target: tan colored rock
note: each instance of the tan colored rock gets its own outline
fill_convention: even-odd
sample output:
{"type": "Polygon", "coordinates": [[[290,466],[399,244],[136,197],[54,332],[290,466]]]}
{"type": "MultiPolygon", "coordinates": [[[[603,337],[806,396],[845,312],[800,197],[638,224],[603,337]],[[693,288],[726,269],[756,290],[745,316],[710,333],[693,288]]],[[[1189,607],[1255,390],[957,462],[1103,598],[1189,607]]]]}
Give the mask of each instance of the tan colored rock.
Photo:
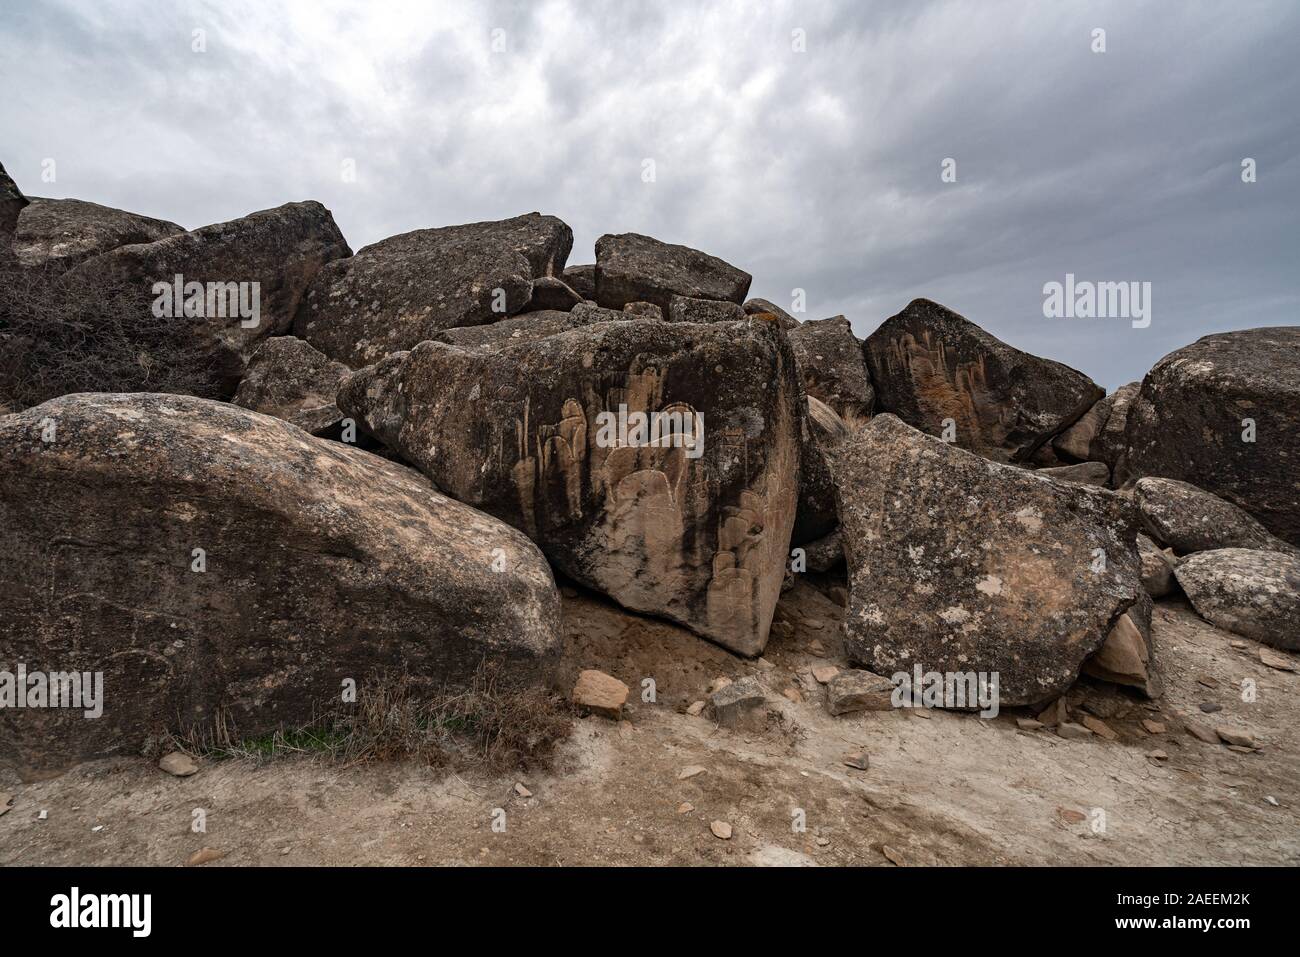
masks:
{"type": "Polygon", "coordinates": [[[838,672],[827,681],[826,708],[830,714],[835,715],[867,710],[874,711],[892,710],[893,681],[863,670],[851,669],[838,672]]]}
{"type": "Polygon", "coordinates": [[[1108,725],[1100,719],[1089,715],[1084,715],[1081,720],[1082,725],[1095,734],[1107,740],[1118,740],[1119,735],[1108,725]]]}
{"type": "Polygon", "coordinates": [[[719,820],[715,820],[710,823],[710,829],[714,836],[722,840],[730,840],[733,833],[733,829],[731,824],[727,822],[719,820]]]}
{"type": "Polygon", "coordinates": [[[199,769],[198,764],[188,755],[182,752],[171,752],[163,756],[159,763],[160,769],[174,776],[185,777],[195,774],[199,769]]]}
{"type": "Polygon", "coordinates": [[[621,717],[622,709],[628,697],[630,689],[625,683],[601,671],[589,669],[581,671],[572,691],[571,698],[574,704],[585,710],[615,720],[621,717]]]}

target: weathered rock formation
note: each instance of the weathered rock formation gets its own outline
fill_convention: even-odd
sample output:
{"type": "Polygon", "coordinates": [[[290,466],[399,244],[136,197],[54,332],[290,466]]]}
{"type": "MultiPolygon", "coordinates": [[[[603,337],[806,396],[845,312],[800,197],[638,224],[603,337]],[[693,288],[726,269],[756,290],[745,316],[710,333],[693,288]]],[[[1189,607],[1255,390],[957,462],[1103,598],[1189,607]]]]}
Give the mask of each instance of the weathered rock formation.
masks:
{"type": "Polygon", "coordinates": [[[801,439],[801,456],[802,464],[797,515],[792,538],[793,544],[800,545],[825,537],[835,529],[838,523],[833,478],[826,456],[826,450],[838,444],[850,435],[852,430],[836,412],[827,405],[811,395],[805,395],[806,411],[804,430],[801,439]]]}
{"type": "Polygon", "coordinates": [[[909,424],[931,435],[943,435],[948,422],[954,429],[957,446],[1002,461],[1027,461],[1039,447],[1076,421],[1103,396],[1103,390],[1084,375],[1060,363],[1030,355],[1005,344],[956,313],[928,300],[918,299],[886,321],[864,342],[864,353],[876,393],[877,410],[894,413],[909,424]]]}
{"type": "Polygon", "coordinates": [[[282,336],[267,340],[253,353],[233,401],[235,405],[285,420],[311,434],[320,434],[336,428],[343,417],[333,400],[339,387],[351,371],[346,365],[329,359],[305,342],[292,336],[282,336]]]}
{"type": "Polygon", "coordinates": [[[850,323],[842,315],[826,319],[807,321],[789,331],[789,337],[795,351],[805,392],[827,405],[852,426],[870,417],[874,403],[874,392],[863,356],[861,342],[854,336],[850,323]]]}
{"type": "Polygon", "coordinates": [[[998,673],[1001,705],[1031,704],[1061,693],[1074,681],[1085,658],[1098,650],[1121,615],[1138,599],[1141,588],[1133,535],[1121,501],[1109,491],[1040,478],[1031,472],[986,460],[916,431],[892,415],[877,415],[869,424],[830,451],[850,580],[850,599],[844,628],[850,658],[885,676],[920,665],[924,671],[998,673]]]}
{"type": "Polygon", "coordinates": [[[1198,614],[1213,624],[1272,646],[1290,650],[1300,650],[1300,557],[1279,552],[1239,548],[1227,548],[1197,553],[1181,560],[1175,570],[1177,580],[1198,614]]]}
{"type": "Polygon", "coordinates": [[[417,689],[465,684],[485,658],[506,661],[510,681],[545,681],[559,648],[559,601],[550,570],[534,545],[512,528],[436,492],[420,474],[346,446],[316,439],[276,418],[197,398],[148,394],[83,394],[63,397],[0,421],[0,521],[7,530],[0,568],[0,671],[102,673],[102,717],[85,719],[81,708],[0,708],[0,757],[21,767],[49,766],[116,751],[133,750],[166,731],[208,726],[219,715],[239,735],[254,736],[308,721],[339,701],[347,680],[359,687],[380,671],[409,674],[417,689]]]}
{"type": "Polygon", "coordinates": [[[391,353],[408,349],[444,330],[490,323],[522,311],[531,302],[533,280],[561,274],[572,245],[572,230],[559,219],[534,212],[506,220],[418,230],[384,239],[323,270],[304,297],[294,324],[294,333],[330,357],[355,367],[374,362],[391,353]]]}
{"type": "Polygon", "coordinates": [[[67,274],[75,282],[125,283],[155,297],[153,306],[176,318],[178,340],[211,359],[212,393],[227,398],[233,395],[251,352],[267,337],[287,333],[304,291],[323,265],[351,253],[328,210],[317,202],[301,202],[257,212],[229,222],[214,224],[149,243],[124,246],[83,261],[67,274]],[[176,276],[182,276],[181,295],[175,295],[176,276]]]}
{"type": "Polygon", "coordinates": [[[1293,547],[1274,536],[1242,509],[1187,482],[1160,478],[1142,478],[1134,485],[1134,502],[1145,529],[1154,541],[1181,554],[1225,548],[1258,549],[1280,551],[1296,551],[1293,547]]]}
{"type": "Polygon", "coordinates": [[[11,177],[6,173],[4,167],[0,163],[0,260],[12,256],[11,243],[22,210],[28,205],[29,201],[23,194],[11,177]]]}
{"type": "Polygon", "coordinates": [[[756,655],[764,647],[787,560],[798,489],[801,414],[794,361],[788,342],[774,322],[756,321],[700,325],[632,320],[599,324],[489,351],[468,351],[429,341],[354,374],[339,393],[339,405],[430,477],[440,489],[527,532],[566,576],[609,595],[627,608],[670,618],[741,654],[756,655]],[[651,422],[667,437],[655,445],[636,420],[651,422]],[[687,440],[700,425],[702,415],[702,448],[687,440]]]}
{"type": "Polygon", "coordinates": [[[1133,477],[1152,476],[1188,481],[1246,510],[1272,533],[1294,545],[1300,545],[1300,325],[1254,329],[1208,336],[1161,359],[1146,376],[1128,414],[1128,469],[1133,477]]]}
{"type": "Polygon", "coordinates": [[[33,200],[20,214],[13,239],[14,252],[21,265],[28,267],[55,265],[67,268],[94,256],[130,244],[151,243],[186,231],[177,224],[75,199],[38,199],[33,200]]]}
{"type": "Polygon", "coordinates": [[[602,306],[621,310],[627,302],[643,301],[655,303],[669,316],[672,295],[739,303],[743,302],[751,281],[750,275],[713,256],[685,246],[666,243],[641,234],[605,234],[596,242],[595,299],[602,306]]]}

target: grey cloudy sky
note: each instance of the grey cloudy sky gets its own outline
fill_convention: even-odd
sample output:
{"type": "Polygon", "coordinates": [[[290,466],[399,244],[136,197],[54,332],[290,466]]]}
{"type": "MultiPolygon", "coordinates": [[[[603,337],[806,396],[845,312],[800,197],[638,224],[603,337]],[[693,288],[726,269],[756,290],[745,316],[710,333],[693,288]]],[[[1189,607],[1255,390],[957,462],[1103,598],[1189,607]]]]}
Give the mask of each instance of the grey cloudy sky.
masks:
{"type": "Polygon", "coordinates": [[[5,1],[0,19],[0,160],[29,195],[73,196],[197,226],[294,200],[315,198],[329,207],[354,249],[408,229],[509,216],[535,209],[560,216],[575,229],[574,263],[592,261],[594,240],[604,232],[637,231],[704,249],[754,274],[753,293],[788,306],[793,288],[806,289],[808,319],[844,313],[863,336],[917,295],[940,300],[1020,348],[1069,362],[1110,388],[1141,375],[1159,356],[1210,331],[1300,322],[1300,5],[1293,2],[824,2],[428,2],[174,3],[5,1]],[[1135,330],[1126,319],[1050,320],[1042,316],[1043,285],[1071,273],[1086,280],[1152,282],[1152,325],[1135,330]],[[1257,160],[1258,182],[1240,180],[1245,156],[1257,160]],[[957,183],[941,182],[941,162],[956,160],[957,183]],[[1092,52],[1094,28],[1106,30],[1106,53],[1092,52]],[[46,158],[56,160],[57,181],[40,181],[46,158]],[[341,163],[355,159],[356,182],[343,182],[341,163]],[[206,53],[191,50],[197,29],[206,30],[206,53]],[[795,29],[806,35],[806,53],[791,49],[795,29]],[[641,179],[647,158],[655,160],[655,183],[641,179]]]}

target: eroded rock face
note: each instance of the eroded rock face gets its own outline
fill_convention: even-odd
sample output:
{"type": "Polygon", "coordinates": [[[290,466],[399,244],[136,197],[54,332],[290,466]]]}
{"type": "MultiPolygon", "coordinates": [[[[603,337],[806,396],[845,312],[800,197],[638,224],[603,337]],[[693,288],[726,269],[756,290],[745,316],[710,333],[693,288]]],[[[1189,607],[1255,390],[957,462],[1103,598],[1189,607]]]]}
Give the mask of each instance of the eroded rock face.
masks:
{"type": "Polygon", "coordinates": [[[809,321],[798,325],[788,333],[795,351],[805,391],[831,408],[842,418],[855,423],[869,418],[874,404],[874,393],[863,357],[862,345],[854,335],[850,324],[844,316],[838,316],[826,319],[809,321]]]}
{"type": "MultiPolygon", "coordinates": [[[[450,329],[434,334],[433,340],[469,350],[494,350],[516,343],[542,338],[600,321],[609,321],[606,317],[593,315],[589,306],[567,311],[547,310],[525,313],[500,321],[483,325],[450,329]]],[[[609,314],[605,309],[600,311],[609,314]]]]}
{"type": "Polygon", "coordinates": [[[703,325],[631,320],[598,324],[487,352],[471,352],[430,341],[354,374],[339,393],[340,406],[429,476],[440,489],[527,532],[564,574],[615,599],[626,608],[670,618],[740,654],[759,654],[765,643],[785,568],[797,498],[801,420],[793,355],[775,323],[754,321],[703,325]],[[693,425],[703,415],[703,452],[673,441],[656,447],[644,443],[633,422],[623,434],[616,427],[620,407],[628,413],[673,413],[693,425]]]}
{"type": "Polygon", "coordinates": [[[1127,467],[1133,477],[1154,476],[1188,481],[1246,510],[1273,534],[1296,546],[1300,541],[1300,325],[1254,329],[1207,336],[1161,359],[1146,376],[1129,410],[1127,467]]]}
{"type": "Polygon", "coordinates": [[[572,245],[572,230],[556,217],[531,213],[506,220],[418,230],[385,239],[322,271],[303,300],[294,324],[294,333],[327,355],[354,367],[374,362],[390,353],[406,350],[444,330],[486,324],[520,312],[531,301],[533,280],[561,274],[572,245]]]}
{"type": "Polygon", "coordinates": [[[1213,624],[1272,646],[1289,650],[1300,650],[1300,558],[1287,553],[1239,548],[1227,548],[1197,553],[1181,560],[1174,572],[1178,582],[1200,616],[1213,624]]]}
{"type": "Polygon", "coordinates": [[[1143,524],[1153,540],[1182,554],[1230,547],[1294,552],[1292,547],[1271,534],[1243,510],[1189,483],[1164,478],[1142,478],[1134,485],[1134,501],[1143,524]]]}
{"type": "Polygon", "coordinates": [[[892,415],[880,415],[829,452],[850,579],[850,599],[844,628],[849,656],[877,674],[890,675],[919,666],[925,671],[998,673],[1001,706],[1032,704],[1060,694],[1075,680],[1084,659],[1099,649],[1118,618],[1138,599],[1141,587],[1131,527],[1119,498],[1109,491],[1040,478],[1031,472],[986,460],[916,431],[892,415]]]}
{"type": "Polygon", "coordinates": [[[20,264],[29,267],[52,265],[70,267],[91,257],[125,245],[154,242],[186,231],[177,224],[75,199],[36,199],[20,213],[12,246],[20,264]]]}
{"type": "Polygon", "coordinates": [[[621,310],[627,302],[646,301],[659,305],[667,317],[671,315],[670,302],[673,294],[686,297],[742,303],[751,283],[750,275],[722,260],[686,246],[666,243],[641,234],[605,234],[596,242],[595,299],[602,306],[621,310]]]}
{"type": "Polygon", "coordinates": [[[185,284],[198,283],[204,285],[203,316],[185,316],[182,311],[189,292],[166,303],[174,312],[179,329],[193,329],[187,336],[194,348],[211,357],[211,393],[225,398],[233,395],[251,352],[266,338],[288,332],[303,292],[324,264],[351,254],[329,211],[317,202],[301,202],[257,212],[230,222],[214,224],[149,243],[124,246],[86,260],[66,274],[76,281],[124,282],[139,289],[147,301],[157,283],[174,284],[176,275],[182,275],[185,284]],[[244,319],[239,306],[255,304],[257,315],[244,319]]]}
{"type": "Polygon", "coordinates": [[[320,434],[337,426],[343,417],[333,400],[338,388],[351,371],[347,366],[329,359],[305,342],[292,336],[268,339],[253,353],[233,401],[235,405],[285,420],[311,434],[320,434]]]}
{"type": "Polygon", "coordinates": [[[863,344],[878,410],[894,413],[909,424],[931,435],[942,435],[946,419],[954,423],[956,445],[1001,461],[1027,461],[1043,443],[1075,422],[1103,396],[1103,390],[1083,374],[1060,363],[1027,354],[1004,343],[956,313],[928,300],[918,299],[881,325],[863,344]]]}
{"type": "Polygon", "coordinates": [[[317,708],[337,705],[345,678],[363,688],[372,674],[408,672],[418,689],[464,684],[486,658],[504,661],[511,681],[545,681],[560,649],[559,600],[549,568],[534,545],[512,528],[439,494],[416,472],[346,446],[316,439],[276,418],[197,398],[151,394],[83,394],[66,396],[0,420],[0,516],[7,533],[0,563],[0,670],[103,672],[103,716],[86,721],[80,709],[0,709],[0,757],[21,767],[49,766],[136,748],[165,731],[202,726],[222,712],[238,735],[253,736],[311,720],[317,708]]]}

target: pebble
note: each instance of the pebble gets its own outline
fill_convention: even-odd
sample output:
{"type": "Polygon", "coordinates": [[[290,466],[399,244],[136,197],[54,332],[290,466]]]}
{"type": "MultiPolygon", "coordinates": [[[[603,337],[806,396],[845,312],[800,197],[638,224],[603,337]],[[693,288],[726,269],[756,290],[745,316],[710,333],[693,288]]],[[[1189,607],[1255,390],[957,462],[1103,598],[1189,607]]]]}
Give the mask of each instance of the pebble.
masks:
{"type": "Polygon", "coordinates": [[[1295,660],[1289,657],[1275,652],[1267,647],[1261,646],[1259,650],[1259,658],[1262,664],[1275,669],[1294,673],[1297,669],[1295,660]]]}
{"type": "Polygon", "coordinates": [[[185,777],[195,774],[199,769],[198,764],[188,755],[182,752],[170,752],[159,761],[159,769],[178,777],[185,777]]]}
{"type": "Polygon", "coordinates": [[[868,770],[869,766],[869,756],[866,751],[852,753],[846,754],[842,759],[843,764],[851,768],[864,771],[868,770]]]}
{"type": "Polygon", "coordinates": [[[688,802],[682,802],[677,809],[677,813],[682,814],[690,813],[695,810],[694,805],[688,802]]]}
{"type": "Polygon", "coordinates": [[[1081,718],[1083,726],[1104,739],[1113,741],[1118,739],[1118,734],[1103,721],[1091,715],[1086,715],[1081,718]]]}
{"type": "Polygon", "coordinates": [[[205,847],[196,851],[190,855],[186,862],[187,866],[196,866],[205,864],[219,859],[225,856],[224,852],[209,847],[205,847]]]}
{"type": "Polygon", "coordinates": [[[1257,741],[1252,733],[1246,729],[1232,726],[1221,725],[1214,729],[1218,737],[1226,744],[1250,749],[1254,749],[1258,747],[1257,741]]]}
{"type": "Polygon", "coordinates": [[[678,780],[686,780],[707,771],[705,767],[697,765],[690,765],[681,769],[678,775],[678,780]]]}
{"type": "Polygon", "coordinates": [[[1201,702],[1198,707],[1201,711],[1208,714],[1217,712],[1222,710],[1222,706],[1213,702],[1201,702]]]}
{"type": "Polygon", "coordinates": [[[1144,729],[1150,734],[1155,735],[1167,733],[1167,727],[1164,723],[1148,719],[1143,719],[1141,723],[1144,729]]]}
{"type": "Polygon", "coordinates": [[[1091,737],[1093,733],[1089,728],[1084,725],[1071,722],[1062,722],[1057,729],[1057,734],[1062,738],[1075,740],[1084,738],[1091,737]]]}
{"type": "Polygon", "coordinates": [[[517,782],[514,786],[514,790],[517,795],[522,798],[531,798],[533,795],[531,791],[521,782],[517,782]]]}
{"type": "Polygon", "coordinates": [[[1039,730],[1045,727],[1043,723],[1034,719],[1026,718],[1017,718],[1016,721],[1018,728],[1025,731],[1034,731],[1039,730]]]}
{"type": "Polygon", "coordinates": [[[831,665],[823,665],[821,666],[814,666],[811,671],[814,678],[819,684],[826,684],[839,673],[838,667],[831,665]]]}
{"type": "Polygon", "coordinates": [[[699,716],[704,710],[707,703],[703,700],[698,700],[691,703],[686,709],[686,714],[692,716],[699,716]]]}
{"type": "Polygon", "coordinates": [[[733,832],[732,825],[726,821],[716,820],[710,823],[710,829],[714,836],[722,840],[730,840],[733,832]]]}

